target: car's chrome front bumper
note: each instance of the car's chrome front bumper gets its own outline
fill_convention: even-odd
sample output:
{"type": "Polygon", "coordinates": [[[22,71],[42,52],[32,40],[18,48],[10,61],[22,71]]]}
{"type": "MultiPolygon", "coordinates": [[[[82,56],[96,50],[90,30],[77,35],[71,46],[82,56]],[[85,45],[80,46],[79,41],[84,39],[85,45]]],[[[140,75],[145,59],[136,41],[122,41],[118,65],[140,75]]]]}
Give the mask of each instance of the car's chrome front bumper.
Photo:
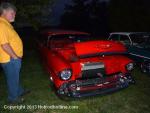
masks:
{"type": "Polygon", "coordinates": [[[58,90],[58,94],[71,97],[84,97],[97,95],[101,95],[113,92],[124,88],[128,87],[130,83],[135,83],[135,82],[130,75],[131,74],[125,75],[121,74],[123,73],[119,73],[117,74],[116,74],[110,77],[102,78],[96,78],[83,80],[79,80],[71,81],[67,83],[64,83],[58,90]]]}

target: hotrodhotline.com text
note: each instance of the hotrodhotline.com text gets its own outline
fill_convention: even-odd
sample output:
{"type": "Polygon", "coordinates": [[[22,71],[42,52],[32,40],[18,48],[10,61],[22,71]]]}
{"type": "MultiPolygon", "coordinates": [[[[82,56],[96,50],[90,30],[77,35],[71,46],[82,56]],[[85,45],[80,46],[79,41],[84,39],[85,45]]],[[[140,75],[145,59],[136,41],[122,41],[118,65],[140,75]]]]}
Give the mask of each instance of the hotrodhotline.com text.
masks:
{"type": "Polygon", "coordinates": [[[4,104],[3,109],[8,110],[29,110],[33,109],[31,110],[38,109],[46,110],[51,109],[78,109],[79,107],[78,106],[74,106],[62,105],[5,105],[4,104]]]}

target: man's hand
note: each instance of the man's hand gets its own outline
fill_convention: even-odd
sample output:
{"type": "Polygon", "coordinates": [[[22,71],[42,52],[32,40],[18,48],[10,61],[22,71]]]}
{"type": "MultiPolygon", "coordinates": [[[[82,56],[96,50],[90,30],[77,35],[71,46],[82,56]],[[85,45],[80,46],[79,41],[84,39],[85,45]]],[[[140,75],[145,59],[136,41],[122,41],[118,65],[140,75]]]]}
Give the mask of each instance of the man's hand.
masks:
{"type": "Polygon", "coordinates": [[[1,46],[4,51],[12,58],[14,59],[18,59],[18,57],[14,51],[13,50],[9,43],[5,43],[7,44],[2,44],[1,46]]]}

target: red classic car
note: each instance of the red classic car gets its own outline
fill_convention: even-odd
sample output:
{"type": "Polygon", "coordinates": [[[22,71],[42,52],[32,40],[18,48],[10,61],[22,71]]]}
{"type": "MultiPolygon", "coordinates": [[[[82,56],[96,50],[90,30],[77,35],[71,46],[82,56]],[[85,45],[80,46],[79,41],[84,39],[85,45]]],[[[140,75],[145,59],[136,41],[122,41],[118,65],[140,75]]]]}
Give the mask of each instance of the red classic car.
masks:
{"type": "Polygon", "coordinates": [[[53,83],[56,88],[58,94],[67,96],[72,97],[82,97],[94,95],[99,95],[112,92],[128,87],[130,83],[135,83],[131,76],[131,72],[134,68],[134,64],[132,60],[125,56],[126,52],[126,48],[119,42],[109,41],[91,40],[89,33],[82,32],[63,30],[43,30],[40,34],[39,38],[37,40],[39,50],[45,65],[47,69],[50,74],[50,79],[53,83]]]}

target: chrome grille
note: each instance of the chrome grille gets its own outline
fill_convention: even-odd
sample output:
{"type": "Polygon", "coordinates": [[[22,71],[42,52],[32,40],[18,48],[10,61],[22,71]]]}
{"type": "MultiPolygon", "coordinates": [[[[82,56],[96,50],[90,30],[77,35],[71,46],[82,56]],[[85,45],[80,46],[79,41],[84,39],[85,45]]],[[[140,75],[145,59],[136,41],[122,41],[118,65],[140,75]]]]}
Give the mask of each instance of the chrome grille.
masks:
{"type": "Polygon", "coordinates": [[[82,66],[81,70],[84,71],[85,70],[89,70],[101,68],[104,68],[104,64],[101,62],[95,62],[89,63],[91,62],[87,62],[85,63],[80,64],[82,65],[82,66]]]}
{"type": "Polygon", "coordinates": [[[82,69],[82,78],[85,79],[92,78],[103,77],[105,73],[104,64],[105,63],[99,62],[88,62],[81,64],[82,66],[81,71],[82,69]]]}

